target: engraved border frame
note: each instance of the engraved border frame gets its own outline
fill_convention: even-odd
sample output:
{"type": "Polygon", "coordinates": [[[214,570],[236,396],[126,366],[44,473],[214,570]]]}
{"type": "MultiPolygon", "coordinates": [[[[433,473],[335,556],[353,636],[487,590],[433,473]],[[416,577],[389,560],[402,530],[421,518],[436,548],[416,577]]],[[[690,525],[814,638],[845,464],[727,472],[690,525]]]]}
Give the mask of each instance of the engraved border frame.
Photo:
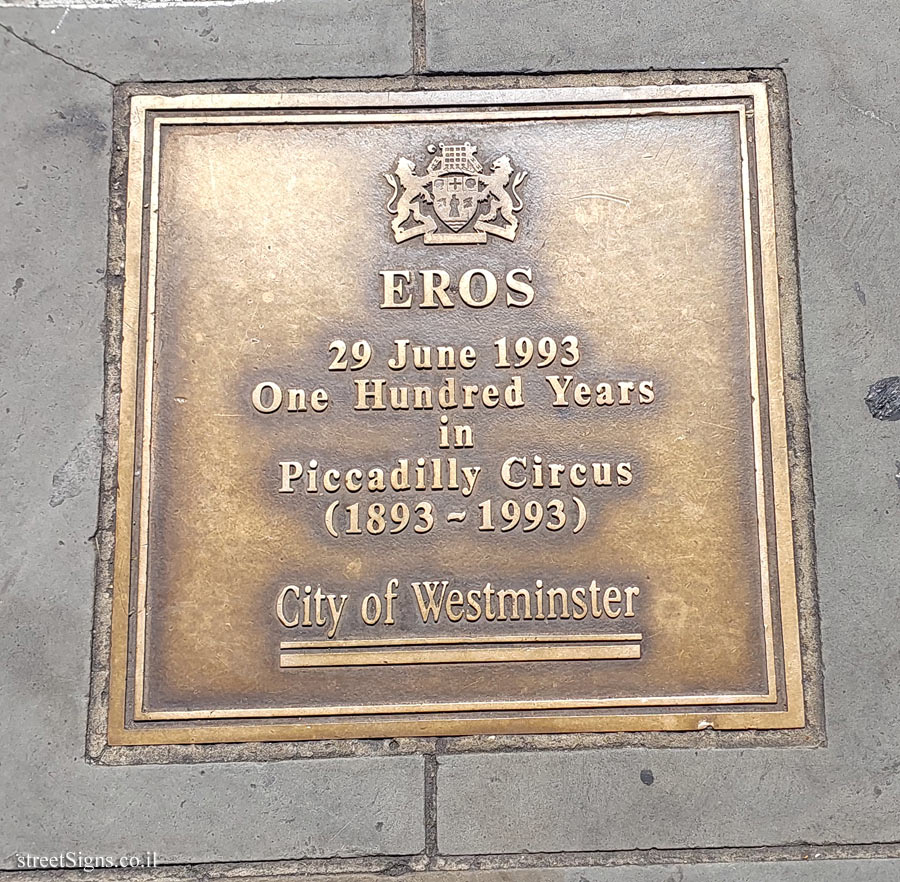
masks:
{"type": "MultiPolygon", "coordinates": [[[[131,98],[119,434],[108,717],[108,744],[115,745],[381,737],[394,736],[669,731],[677,730],[799,728],[805,725],[804,698],[793,539],[779,295],[778,256],[776,252],[775,199],[767,86],[759,82],[470,90],[452,89],[416,92],[327,92],[260,94],[137,95],[131,98]],[[759,230],[758,252],[764,323],[763,346],[766,367],[770,448],[785,694],[774,697],[771,656],[767,651],[770,695],[752,697],[757,701],[785,701],[786,708],[740,711],[714,709],[695,712],[456,717],[441,708],[421,719],[372,719],[373,709],[352,709],[367,719],[247,723],[229,722],[186,726],[130,725],[126,697],[130,657],[128,624],[131,607],[132,491],[136,458],[139,333],[142,290],[145,134],[148,113],[155,111],[274,111],[284,121],[284,110],[304,108],[306,120],[315,109],[334,108],[348,121],[348,108],[366,108],[366,118],[380,109],[453,106],[578,104],[731,98],[751,99],[752,115],[739,105],[743,123],[750,117],[756,144],[756,187],[759,230]]],[[[749,199],[746,141],[742,143],[748,277],[755,266],[746,205],[749,199]]],[[[762,481],[758,411],[753,413],[758,490],[762,481]]],[[[691,697],[691,703],[714,704],[710,696],[691,697]]],[[[626,702],[633,709],[648,706],[652,700],[626,702]]],[[[721,696],[725,705],[749,697],[721,696]]],[[[206,116],[201,121],[220,123],[232,120],[206,116]]],[[[284,709],[266,710],[269,716],[284,715],[284,709]]],[[[666,697],[665,706],[676,706],[679,700],[666,697]]],[[[757,520],[765,533],[765,510],[757,520]]],[[[145,377],[145,391],[152,387],[152,377],[145,377]]],[[[409,708],[403,711],[422,713],[426,707],[409,708]]],[[[233,722],[241,712],[226,711],[233,722]]],[[[751,351],[757,343],[755,332],[750,337],[751,351]]],[[[210,720],[213,713],[191,714],[210,720]]],[[[149,479],[146,468],[141,476],[142,485],[149,479]]],[[[386,115],[403,119],[403,113],[391,112],[386,115]]],[[[544,710],[530,702],[530,710],[544,710]]]]}

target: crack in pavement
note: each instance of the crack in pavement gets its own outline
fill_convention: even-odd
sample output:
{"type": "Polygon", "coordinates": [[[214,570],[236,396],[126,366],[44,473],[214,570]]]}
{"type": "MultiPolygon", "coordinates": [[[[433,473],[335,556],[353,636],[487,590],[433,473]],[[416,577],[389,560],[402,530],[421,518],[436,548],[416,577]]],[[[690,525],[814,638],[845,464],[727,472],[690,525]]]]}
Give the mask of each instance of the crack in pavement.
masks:
{"type": "Polygon", "coordinates": [[[17,33],[9,26],[0,21],[0,28],[11,36],[17,40],[41,53],[62,63],[75,70],[100,80],[105,83],[111,86],[115,86],[115,83],[100,74],[80,66],[42,47],[28,38],[17,33]]]}

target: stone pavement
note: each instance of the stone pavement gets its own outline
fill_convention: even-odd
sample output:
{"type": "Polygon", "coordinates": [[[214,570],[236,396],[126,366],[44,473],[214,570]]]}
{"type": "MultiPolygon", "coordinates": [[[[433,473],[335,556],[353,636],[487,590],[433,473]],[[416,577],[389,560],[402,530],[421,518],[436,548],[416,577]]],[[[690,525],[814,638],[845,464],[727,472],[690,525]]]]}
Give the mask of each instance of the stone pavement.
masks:
{"type": "Polygon", "coordinates": [[[900,879],[900,698],[897,585],[900,564],[900,423],[872,419],[863,400],[871,383],[900,373],[900,304],[896,268],[900,239],[897,187],[900,128],[900,21],[890,0],[860,0],[856,4],[771,0],[749,4],[494,0],[285,0],[258,3],[0,4],[0,451],[0,642],[3,646],[0,853],[5,868],[16,870],[16,854],[125,854],[156,850],[170,878],[353,873],[341,878],[428,878],[440,882],[706,882],[900,879]],[[113,87],[122,82],[391,77],[398,90],[439,74],[508,74],[777,67],[785,70],[790,104],[806,377],[809,397],[827,744],[817,747],[684,748],[649,738],[644,747],[547,750],[539,738],[477,744],[379,742],[356,747],[352,756],[301,746],[261,754],[279,761],[198,762],[185,750],[180,764],[98,766],[85,760],[100,459],[113,87]]]}

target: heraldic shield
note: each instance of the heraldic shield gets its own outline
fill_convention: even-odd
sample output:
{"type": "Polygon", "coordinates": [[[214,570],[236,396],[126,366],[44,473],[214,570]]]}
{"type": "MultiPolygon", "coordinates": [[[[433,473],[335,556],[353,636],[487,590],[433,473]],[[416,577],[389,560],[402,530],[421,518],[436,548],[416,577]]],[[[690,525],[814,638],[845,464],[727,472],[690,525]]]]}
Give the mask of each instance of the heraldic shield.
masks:
{"type": "Polygon", "coordinates": [[[391,225],[397,243],[422,235],[425,244],[485,244],[489,233],[512,242],[518,229],[518,220],[515,215],[524,207],[517,189],[528,173],[515,171],[508,156],[502,155],[492,162],[490,174],[485,174],[483,167],[476,157],[477,147],[467,141],[462,144],[440,144],[440,153],[433,144],[426,149],[434,155],[427,167],[425,175],[416,174],[416,164],[401,156],[394,172],[383,175],[394,190],[387,207],[394,218],[391,225]],[[496,223],[499,214],[501,223],[496,223]]]}
{"type": "Polygon", "coordinates": [[[447,175],[436,178],[432,185],[435,213],[453,232],[462,229],[474,216],[477,206],[478,179],[474,176],[447,175]]]}

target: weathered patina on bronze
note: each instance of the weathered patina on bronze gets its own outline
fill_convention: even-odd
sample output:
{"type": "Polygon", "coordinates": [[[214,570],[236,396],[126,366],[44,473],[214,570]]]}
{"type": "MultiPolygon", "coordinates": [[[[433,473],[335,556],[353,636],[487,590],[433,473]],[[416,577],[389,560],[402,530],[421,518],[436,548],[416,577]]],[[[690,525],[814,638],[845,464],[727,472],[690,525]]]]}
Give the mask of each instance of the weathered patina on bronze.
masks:
{"type": "Polygon", "coordinates": [[[765,84],[747,83],[410,93],[141,96],[132,98],[109,731],[111,745],[438,734],[793,728],[804,724],[784,407],[769,124],[765,84]]]}

